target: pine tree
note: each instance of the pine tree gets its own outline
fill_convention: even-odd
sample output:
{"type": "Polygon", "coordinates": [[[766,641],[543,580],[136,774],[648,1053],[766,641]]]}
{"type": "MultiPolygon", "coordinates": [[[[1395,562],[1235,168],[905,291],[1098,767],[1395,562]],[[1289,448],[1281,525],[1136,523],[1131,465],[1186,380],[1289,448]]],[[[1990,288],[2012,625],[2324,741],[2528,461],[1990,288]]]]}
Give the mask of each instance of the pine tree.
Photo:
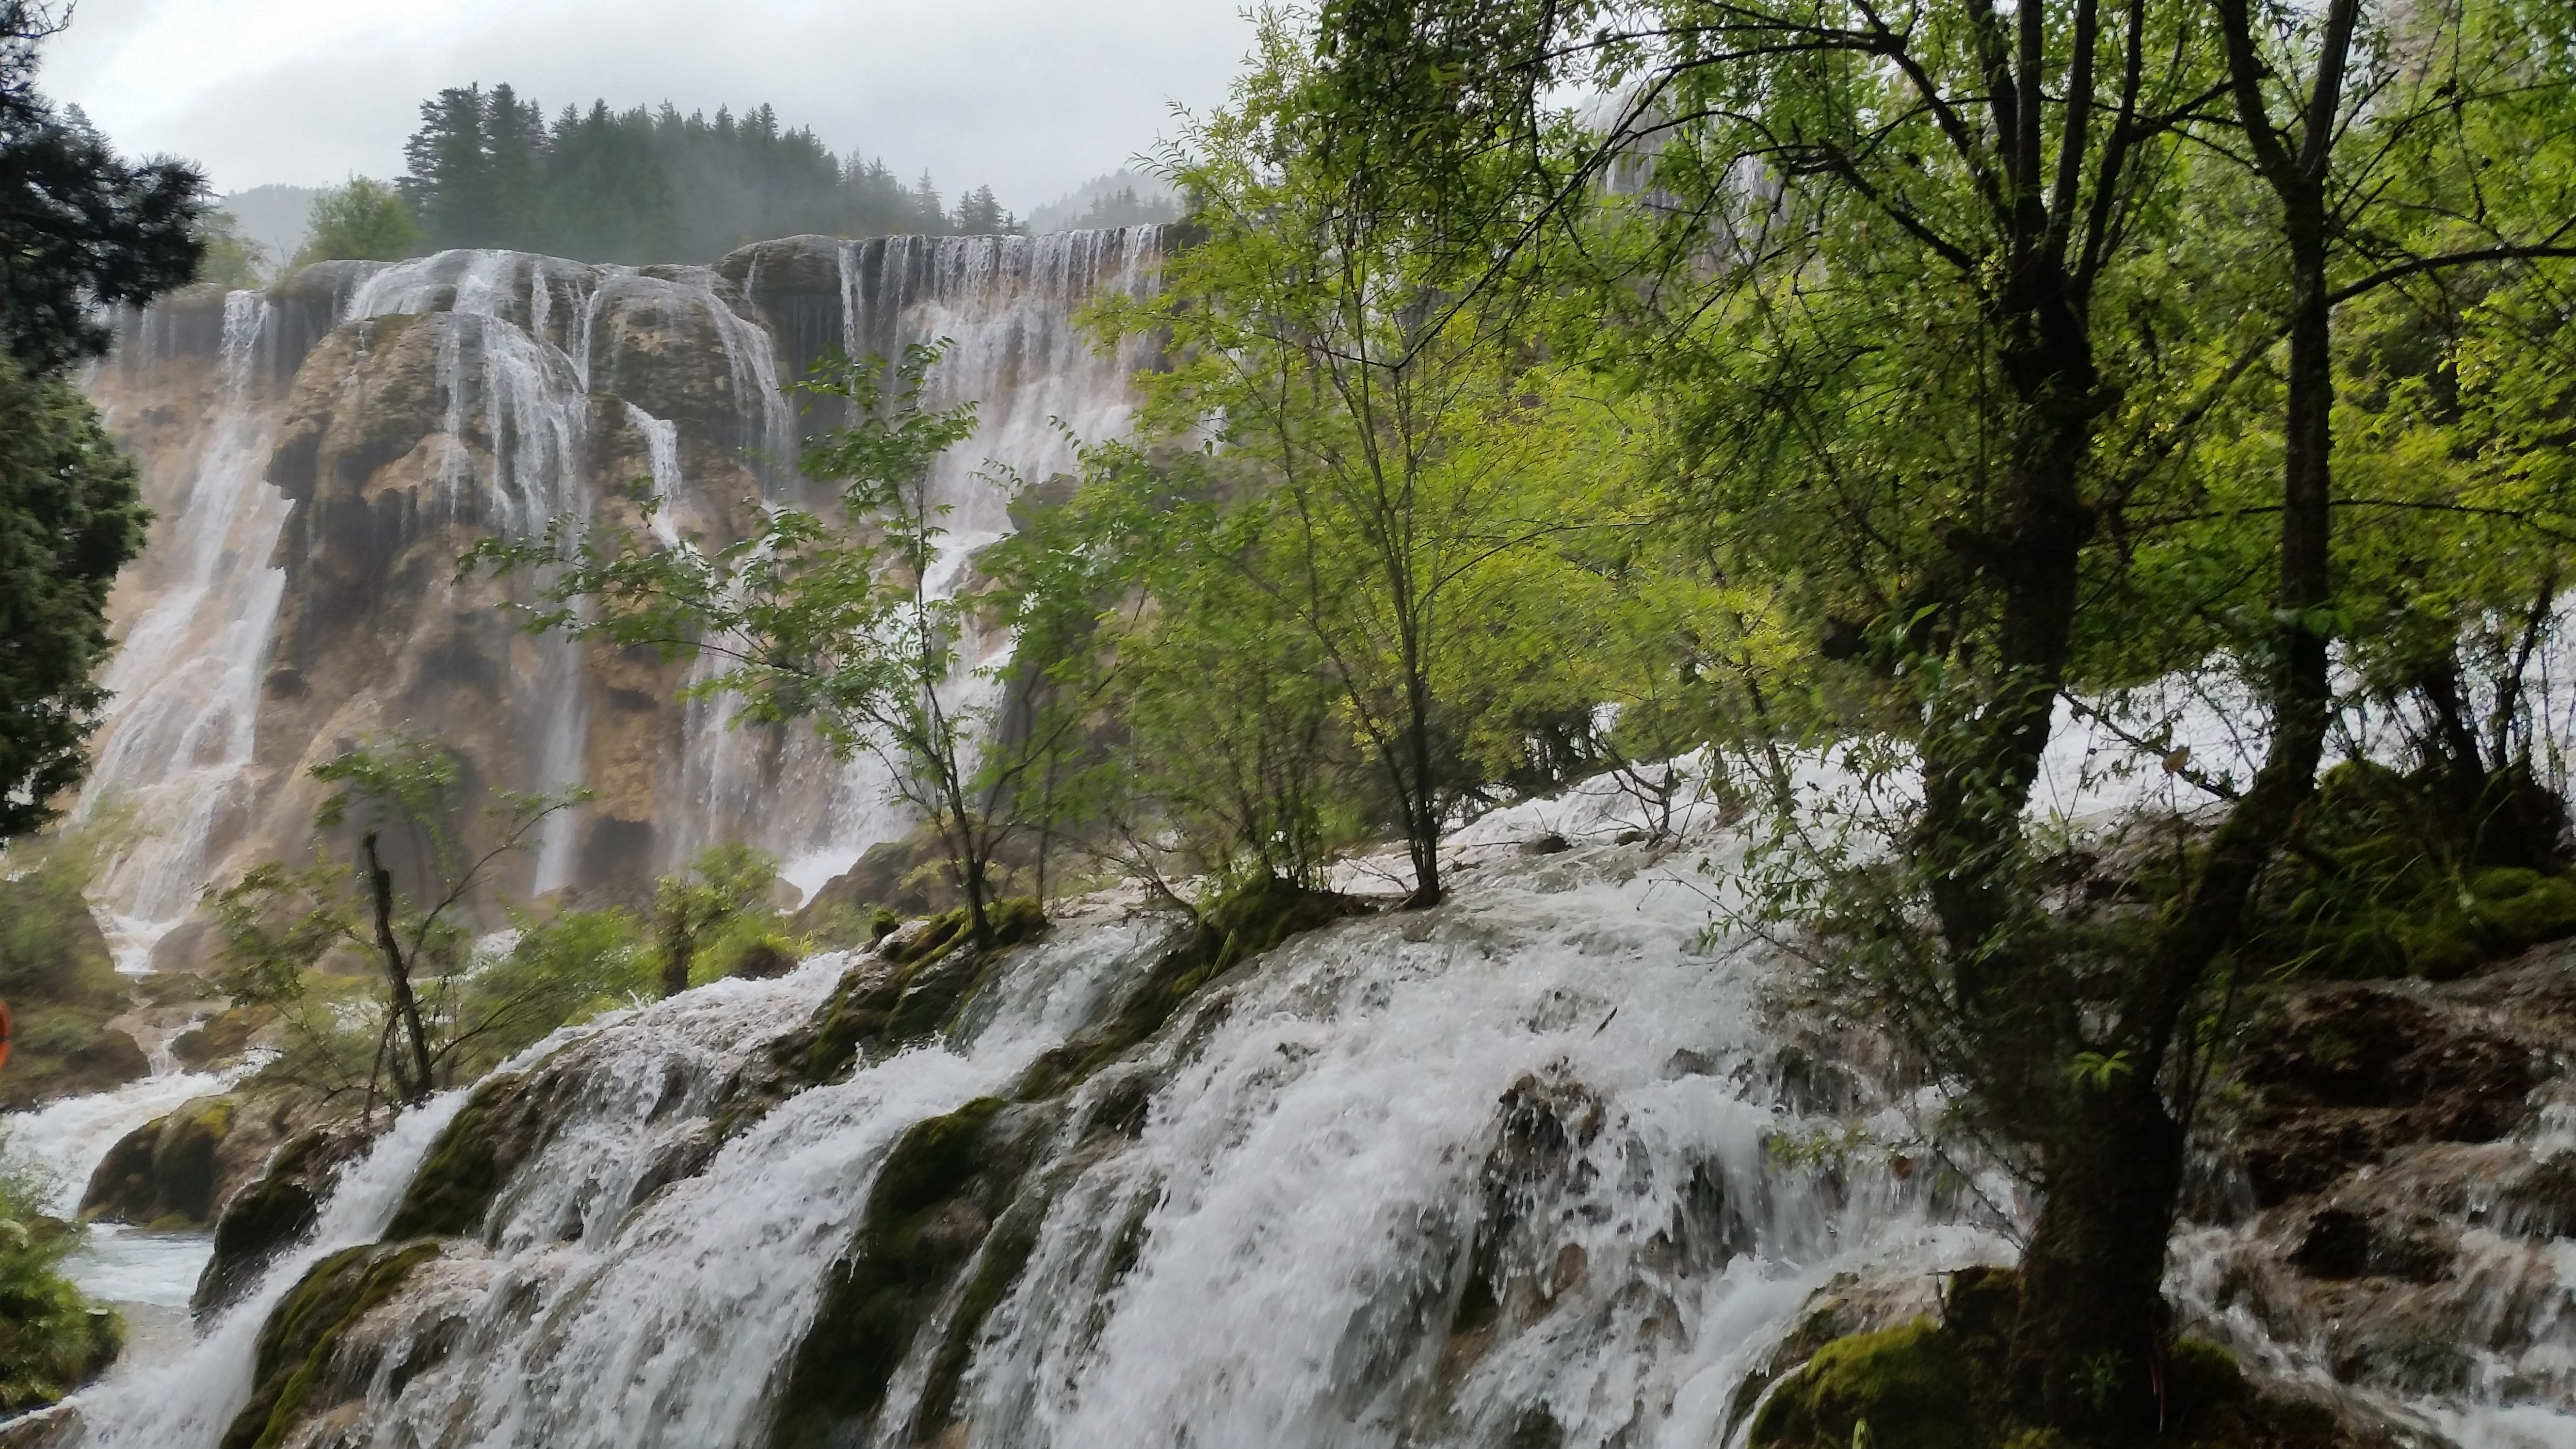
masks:
{"type": "Polygon", "coordinates": [[[485,138],[487,99],[478,84],[443,90],[421,106],[422,127],[406,143],[404,153],[408,174],[396,184],[433,247],[494,245],[496,238],[492,159],[485,138]]]}

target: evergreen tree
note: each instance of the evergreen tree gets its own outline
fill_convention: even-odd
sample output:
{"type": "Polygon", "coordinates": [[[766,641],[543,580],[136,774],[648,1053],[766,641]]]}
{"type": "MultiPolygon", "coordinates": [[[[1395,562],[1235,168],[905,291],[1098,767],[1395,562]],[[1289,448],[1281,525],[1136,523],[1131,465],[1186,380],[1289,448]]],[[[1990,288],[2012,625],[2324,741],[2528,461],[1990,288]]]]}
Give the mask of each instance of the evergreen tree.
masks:
{"type": "Polygon", "coordinates": [[[990,187],[986,185],[979,187],[960,199],[954,224],[957,232],[966,235],[988,235],[1007,234],[1017,231],[1015,220],[1003,211],[990,187]]]}
{"type": "Polygon", "coordinates": [[[203,257],[204,183],[196,171],[177,161],[125,164],[73,107],[58,115],[33,86],[39,46],[63,24],[40,5],[0,0],[0,343],[0,682],[0,839],[43,824],[52,799],[78,782],[87,769],[83,746],[104,697],[93,676],[109,649],[103,610],[115,573],[140,549],[145,521],[131,464],[116,451],[89,402],[61,375],[67,363],[104,352],[111,338],[98,313],[105,305],[139,305],[192,279],[203,257]]]}
{"type": "Polygon", "coordinates": [[[806,233],[847,236],[1017,230],[986,187],[970,195],[952,218],[929,176],[906,188],[881,161],[841,160],[808,127],[789,128],[766,103],[737,116],[730,108],[682,114],[672,104],[615,112],[602,99],[585,110],[567,105],[548,126],[542,107],[503,85],[444,89],[421,108],[422,125],[405,146],[409,173],[397,184],[432,245],[509,247],[619,263],[707,261],[749,241],[806,233]]]}
{"type": "Polygon", "coordinates": [[[478,85],[443,90],[421,106],[422,127],[406,142],[404,154],[408,173],[396,184],[433,247],[494,245],[493,164],[483,131],[489,101],[478,85]]]}

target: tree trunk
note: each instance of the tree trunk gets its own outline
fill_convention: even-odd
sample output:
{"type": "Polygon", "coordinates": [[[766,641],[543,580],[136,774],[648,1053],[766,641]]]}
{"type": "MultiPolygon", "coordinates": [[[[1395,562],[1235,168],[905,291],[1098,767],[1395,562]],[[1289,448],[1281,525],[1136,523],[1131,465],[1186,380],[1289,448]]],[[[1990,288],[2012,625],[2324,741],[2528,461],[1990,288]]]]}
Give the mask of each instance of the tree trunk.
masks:
{"type": "Polygon", "coordinates": [[[666,921],[663,937],[661,992],[665,1000],[689,990],[689,978],[693,962],[696,931],[684,917],[676,914],[666,921]]]}
{"type": "Polygon", "coordinates": [[[370,831],[362,839],[373,897],[376,941],[388,979],[391,1012],[399,1023],[411,1056],[410,1071],[405,1073],[397,1056],[395,1078],[398,1093],[406,1105],[426,1097],[433,1085],[432,1059],[405,961],[393,925],[393,892],[390,872],[380,865],[377,833],[370,831]]]}
{"type": "Polygon", "coordinates": [[[2166,1110],[2156,1084],[2129,1073],[2082,1089],[2068,1134],[2042,1154],[2047,1196],[2022,1260],[2023,1304],[2014,1332],[2008,1369],[2014,1398],[2059,1427],[2156,1422],[2152,1366],[2162,1352],[2165,1324],[2160,1282],[2182,1179],[2184,1132],[2166,1110]]]}

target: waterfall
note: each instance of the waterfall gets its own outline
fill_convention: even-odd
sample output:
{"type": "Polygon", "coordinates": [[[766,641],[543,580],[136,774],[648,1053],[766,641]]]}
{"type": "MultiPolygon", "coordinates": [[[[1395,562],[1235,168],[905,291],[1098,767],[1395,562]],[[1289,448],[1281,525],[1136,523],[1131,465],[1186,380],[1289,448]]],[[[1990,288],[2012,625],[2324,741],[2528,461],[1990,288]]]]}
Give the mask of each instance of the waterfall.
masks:
{"type": "MultiPolygon", "coordinates": [[[[977,431],[939,460],[932,484],[932,501],[945,510],[942,564],[929,586],[944,593],[963,584],[974,551],[1010,530],[1011,479],[1040,482],[1075,465],[1070,440],[1098,441],[1123,434],[1133,414],[1131,376],[1151,361],[1149,344],[1132,340],[1104,351],[1085,333],[1077,314],[1095,296],[1148,288],[1162,232],[1151,226],[1035,237],[889,237],[857,241],[799,237],[744,249],[723,265],[770,328],[788,377],[801,376],[833,346],[852,356],[899,357],[907,346],[946,339],[952,345],[930,379],[925,407],[977,404],[977,431]]],[[[738,838],[780,857],[786,880],[808,894],[870,846],[902,835],[911,822],[883,805],[890,780],[873,759],[833,762],[809,733],[740,732],[733,702],[704,699],[686,710],[675,794],[686,803],[664,861],[674,865],[708,845],[738,838]]],[[[969,641],[969,668],[996,661],[1007,640],[969,641]]],[[[954,684],[964,702],[991,702],[992,683],[967,676],[954,684]]],[[[782,417],[770,423],[778,454],[793,450],[798,434],[782,417]]],[[[840,421],[827,407],[813,407],[802,425],[807,434],[840,421]]],[[[810,507],[829,501],[809,491],[810,507]]]]}
{"type": "MultiPolygon", "coordinates": [[[[942,336],[955,342],[933,381],[933,406],[978,402],[980,430],[941,462],[936,488],[950,534],[933,588],[963,587],[973,551],[1009,529],[1009,478],[1043,480],[1071,465],[1068,435],[1105,439],[1126,427],[1141,346],[1096,350],[1075,317],[1098,291],[1147,287],[1160,232],[1137,228],[1034,238],[793,239],[746,248],[716,267],[602,267],[501,251],[452,251],[399,263],[325,263],[220,304],[189,293],[129,319],[118,356],[92,385],[111,422],[142,454],[158,524],[111,611],[122,640],[85,816],[131,811],[134,838],[98,890],[127,970],[139,970],[202,894],[252,861],[301,847],[306,769],[362,736],[402,731],[446,738],[488,784],[526,791],[592,785],[600,799],[549,818],[523,885],[627,896],[711,844],[740,840],[780,857],[790,883],[807,892],[911,824],[875,760],[835,761],[807,729],[739,728],[732,701],[669,702],[678,680],[557,636],[514,637],[491,584],[438,566],[478,538],[614,517],[639,478],[666,501],[653,525],[664,541],[732,542],[769,506],[828,501],[794,467],[804,439],[837,420],[819,407],[803,418],[783,388],[831,345],[884,356],[942,336]]],[[[969,665],[993,663],[1008,640],[972,641],[969,665]]],[[[969,672],[955,686],[968,698],[994,688],[969,672]]]]}
{"type": "MultiPolygon", "coordinates": [[[[204,412],[175,466],[146,472],[146,499],[158,513],[145,554],[120,577],[112,612],[127,622],[102,679],[112,701],[95,741],[94,768],[79,811],[89,821],[130,809],[135,833],[93,888],[121,970],[147,970],[152,945],[195,904],[226,846],[245,832],[259,802],[251,768],[261,675],[285,579],[271,558],[289,506],[264,477],[284,403],[264,367],[278,320],[261,294],[238,290],[222,298],[219,349],[211,369],[189,368],[170,336],[144,331],[123,362],[213,373],[192,389],[204,412]]],[[[111,429],[133,425],[117,384],[124,369],[104,369],[103,412],[111,429]]]]}
{"type": "MultiPolygon", "coordinates": [[[[920,1329],[882,1373],[883,1390],[826,1441],[1003,1449],[1605,1445],[1690,1449],[1735,1443],[1772,1351],[1831,1290],[1905,1316],[1933,1310],[1942,1272],[2014,1258],[2028,1205],[2002,1172],[1900,1158],[1947,1106],[1867,1043],[1779,993],[1793,963],[1761,935],[1711,926],[1743,844],[1693,806],[1678,845],[1600,843],[1638,824],[1639,803],[1600,783],[1486,818],[1452,842],[1455,894],[1436,909],[1356,918],[1297,938],[1208,985],[1153,1036],[1064,1095],[1026,1100],[1005,1199],[950,1201],[915,1230],[981,1239],[952,1280],[922,1284],[920,1329]],[[1533,857],[1517,843],[1549,830],[1589,843],[1533,857]]],[[[775,981],[725,981],[564,1033],[502,1069],[549,1124],[470,1229],[350,1332],[314,1408],[348,1446],[759,1446],[778,1443],[802,1345],[821,1330],[895,1143],[976,1099],[1025,1093],[1031,1062],[1117,1013],[1175,940],[1167,921],[1112,895],[1069,906],[1053,935],[1006,955],[942,1036],[817,1083],[762,1087],[809,1040],[817,1009],[877,963],[828,954],[775,981]]],[[[2564,1246],[2472,1245],[2458,1292],[2494,1296],[2487,1378],[2450,1389],[2336,1386],[2314,1345],[2274,1339],[2226,1299],[2255,1224],[2186,1232],[2168,1285],[2196,1332],[2219,1332],[2276,1375],[2367,1400],[2472,1449],[2557,1449],[2576,1425],[2538,1386],[2564,1383],[2570,1338],[2564,1246]]],[[[91,1445],[208,1446],[248,1389],[247,1328],[329,1246],[365,1242],[388,1221],[393,1165],[421,1157],[423,1113],[350,1172],[320,1231],[174,1369],[110,1382],[76,1399],[91,1445]]],[[[2515,1163],[2563,1160],[2572,1137],[2563,1083],[2508,1152],[2515,1163]]]]}
{"type": "Polygon", "coordinates": [[[422,1159],[465,1097],[451,1092],[407,1112],[364,1155],[343,1168],[322,1217],[302,1244],[283,1256],[256,1291],[201,1328],[196,1345],[173,1362],[141,1366],[78,1398],[86,1444],[168,1449],[185,1444],[214,1445],[246,1399],[258,1335],[269,1314],[308,1267],[340,1249],[373,1241],[383,1230],[422,1159]]]}

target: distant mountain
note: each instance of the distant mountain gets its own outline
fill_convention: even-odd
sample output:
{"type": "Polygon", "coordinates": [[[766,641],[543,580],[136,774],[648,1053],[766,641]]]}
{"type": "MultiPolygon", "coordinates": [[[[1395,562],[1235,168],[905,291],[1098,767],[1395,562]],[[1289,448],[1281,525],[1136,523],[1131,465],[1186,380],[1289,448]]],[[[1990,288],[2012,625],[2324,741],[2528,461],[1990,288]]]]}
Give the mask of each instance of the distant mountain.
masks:
{"type": "Polygon", "coordinates": [[[1177,221],[1183,210],[1180,194],[1161,178],[1123,169],[1085,182],[1069,194],[1030,213],[1026,227],[1033,234],[1088,228],[1097,228],[1177,221]]]}
{"type": "Polygon", "coordinates": [[[306,237],[311,206],[324,189],[282,185],[264,185],[224,195],[218,207],[233,216],[240,225],[241,234],[265,250],[264,265],[273,271],[298,251],[306,237]]]}

